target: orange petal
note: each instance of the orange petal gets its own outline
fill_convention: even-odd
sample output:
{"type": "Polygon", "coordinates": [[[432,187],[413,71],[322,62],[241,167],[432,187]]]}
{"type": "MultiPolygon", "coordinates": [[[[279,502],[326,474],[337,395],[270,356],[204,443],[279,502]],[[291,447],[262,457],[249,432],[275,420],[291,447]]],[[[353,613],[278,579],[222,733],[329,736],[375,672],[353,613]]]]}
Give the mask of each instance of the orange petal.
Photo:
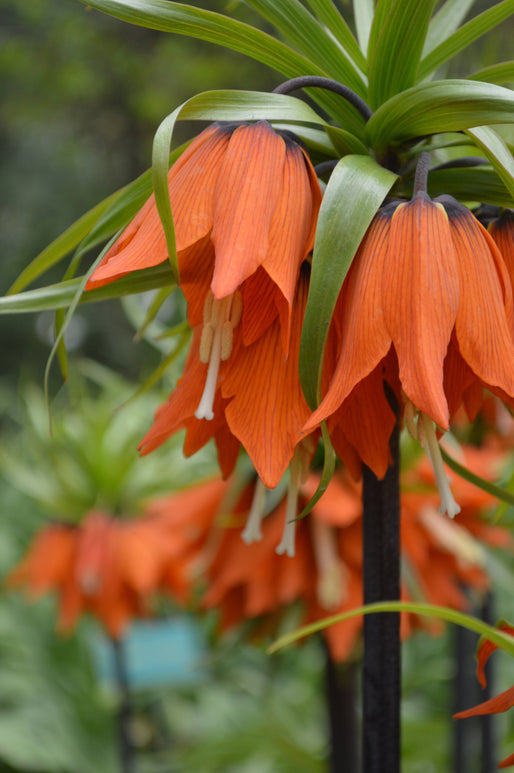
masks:
{"type": "Polygon", "coordinates": [[[466,718],[474,716],[490,714],[504,712],[514,706],[514,686],[513,686],[500,694],[470,709],[454,714],[452,718],[466,718]]]}
{"type": "Polygon", "coordinates": [[[386,259],[383,266],[383,311],[386,326],[392,338],[398,359],[400,380],[404,392],[414,405],[429,416],[442,428],[448,429],[449,417],[446,399],[443,388],[443,364],[456,318],[459,301],[459,283],[448,219],[442,206],[434,203],[424,194],[418,194],[411,202],[398,206],[392,217],[386,259]]]}
{"type": "Polygon", "coordinates": [[[305,433],[309,432],[328,416],[336,411],[358,383],[368,375],[386,355],[391,345],[391,337],[384,323],[382,296],[382,281],[383,267],[387,252],[387,242],[391,220],[390,213],[379,212],[375,217],[363,241],[346,277],[334,316],[334,323],[341,332],[337,365],[331,379],[329,388],[321,403],[304,427],[305,433]]]}
{"type": "Polygon", "coordinates": [[[270,224],[279,197],[285,154],[285,144],[282,138],[272,130],[267,122],[261,121],[250,126],[241,126],[233,132],[219,173],[215,196],[214,224],[211,237],[215,247],[216,260],[211,289],[216,298],[220,299],[234,292],[256,269],[264,260],[268,252],[270,224]]]}
{"type": "Polygon", "coordinates": [[[512,307],[512,292],[502,259],[492,239],[468,210],[457,205],[448,210],[461,286],[461,297],[456,323],[456,333],[460,353],[475,374],[486,386],[501,390],[514,399],[514,344],[509,319],[512,307]]]}
{"type": "MultiPolygon", "coordinates": [[[[486,680],[484,668],[490,656],[499,646],[488,639],[484,638],[481,641],[477,654],[477,677],[482,687],[486,687],[486,680]]],[[[498,626],[498,630],[511,635],[514,636],[514,626],[505,623],[498,626]]]]}
{"type": "Polygon", "coordinates": [[[301,428],[310,413],[301,389],[298,370],[299,346],[307,292],[307,277],[301,281],[292,320],[291,345],[288,359],[284,360],[280,336],[280,326],[277,321],[255,343],[248,347],[241,346],[238,353],[231,356],[222,386],[222,393],[225,398],[233,398],[225,409],[226,418],[231,431],[241,442],[249,455],[259,475],[266,486],[273,488],[278,484],[293,455],[295,447],[299,441],[301,428]]]}

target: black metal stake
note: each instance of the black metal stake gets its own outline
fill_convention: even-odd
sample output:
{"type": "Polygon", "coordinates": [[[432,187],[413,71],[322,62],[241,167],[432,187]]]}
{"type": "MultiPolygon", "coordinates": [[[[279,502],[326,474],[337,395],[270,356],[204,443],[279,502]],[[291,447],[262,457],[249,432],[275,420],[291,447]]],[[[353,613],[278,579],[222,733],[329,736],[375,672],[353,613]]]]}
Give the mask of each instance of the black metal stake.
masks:
{"type": "Polygon", "coordinates": [[[356,664],[352,662],[340,663],[335,663],[330,654],[329,648],[325,646],[326,655],[325,666],[325,684],[330,733],[330,746],[329,769],[330,773],[355,773],[358,769],[358,734],[356,704],[356,664]]]}
{"type": "Polygon", "coordinates": [[[121,773],[134,773],[135,769],[134,747],[132,741],[131,733],[132,713],[130,694],[130,688],[122,641],[117,639],[111,638],[114,655],[114,662],[117,684],[119,693],[118,724],[118,730],[119,748],[121,767],[121,773]]]}
{"type": "MultiPolygon", "coordinates": [[[[487,714],[480,717],[482,736],[482,764],[481,773],[495,773],[497,770],[495,728],[495,715],[487,714]]],[[[494,677],[494,663],[491,657],[485,665],[484,671],[487,683],[479,699],[480,702],[492,698],[495,692],[493,683],[494,677]]],[[[481,610],[481,618],[485,622],[493,626],[495,617],[494,608],[494,600],[491,592],[488,592],[484,597],[481,610]]]]}
{"type": "MultiPolygon", "coordinates": [[[[364,773],[400,773],[400,711],[401,689],[400,641],[399,633],[400,618],[398,613],[379,613],[364,616],[362,751],[362,769],[364,773]]],[[[397,424],[390,441],[392,463],[383,480],[378,480],[372,471],[365,467],[363,473],[363,560],[364,604],[382,601],[398,601],[400,597],[400,509],[399,486],[399,427],[397,403],[386,387],[390,403],[397,411],[397,424]]]]}

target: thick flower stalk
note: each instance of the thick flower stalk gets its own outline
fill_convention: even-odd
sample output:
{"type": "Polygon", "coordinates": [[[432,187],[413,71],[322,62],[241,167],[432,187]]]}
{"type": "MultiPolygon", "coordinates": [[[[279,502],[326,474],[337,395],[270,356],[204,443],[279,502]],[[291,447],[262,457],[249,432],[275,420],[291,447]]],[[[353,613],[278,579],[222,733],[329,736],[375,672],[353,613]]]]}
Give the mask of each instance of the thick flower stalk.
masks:
{"type": "Polygon", "coordinates": [[[433,464],[441,495],[441,509],[453,516],[458,510],[444,474],[434,425],[444,432],[462,403],[472,418],[481,405],[484,387],[514,406],[514,379],[513,298],[507,268],[495,242],[468,209],[447,195],[433,201],[420,189],[410,202],[392,202],[379,211],[371,224],[345,280],[336,308],[329,341],[325,381],[327,388],[321,404],[308,421],[304,431],[309,432],[326,418],[332,433],[342,431],[364,461],[380,478],[385,474],[389,461],[388,441],[394,421],[383,392],[383,380],[389,384],[402,408],[406,425],[425,447],[433,464]]]}
{"type": "MultiPolygon", "coordinates": [[[[186,427],[185,455],[190,455],[213,436],[217,443],[221,468],[225,476],[233,469],[240,442],[246,448],[266,486],[275,487],[291,459],[309,412],[302,394],[297,373],[298,348],[307,290],[307,275],[299,281],[301,265],[312,248],[321,192],[309,158],[297,142],[274,131],[265,120],[251,125],[212,125],[193,141],[169,172],[169,196],[174,217],[181,288],[188,302],[188,319],[195,332],[183,377],[168,402],[158,410],[154,426],[140,444],[146,454],[179,429],[186,427]]],[[[92,274],[87,287],[98,286],[129,272],[167,261],[166,241],[154,200],[152,196],[92,274]]]]}

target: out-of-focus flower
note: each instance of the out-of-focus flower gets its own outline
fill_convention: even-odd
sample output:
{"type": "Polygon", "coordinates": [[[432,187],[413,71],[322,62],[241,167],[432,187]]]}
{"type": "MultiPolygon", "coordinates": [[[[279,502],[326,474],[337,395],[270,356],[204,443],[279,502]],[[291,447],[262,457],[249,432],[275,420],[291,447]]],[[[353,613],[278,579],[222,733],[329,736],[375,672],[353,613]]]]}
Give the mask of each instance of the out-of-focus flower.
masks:
{"type": "Polygon", "coordinates": [[[454,515],[459,509],[453,498],[444,473],[434,425],[445,431],[462,402],[471,418],[481,405],[484,386],[514,406],[514,357],[512,289],[504,261],[492,237],[466,208],[447,195],[433,201],[423,192],[418,192],[409,203],[393,203],[381,209],[371,224],[347,276],[337,304],[332,331],[338,353],[325,397],[304,428],[310,432],[322,420],[328,418],[331,432],[341,421],[341,429],[368,466],[381,478],[389,464],[389,438],[393,415],[383,395],[383,379],[394,389],[409,430],[423,443],[435,469],[441,500],[441,510],[454,515]]]}
{"type": "MultiPolygon", "coordinates": [[[[514,686],[494,697],[481,703],[474,707],[464,711],[459,712],[454,715],[454,719],[460,719],[489,714],[505,712],[514,706],[514,686]]],[[[486,687],[486,679],[484,669],[486,663],[490,656],[499,646],[487,639],[482,639],[477,652],[477,677],[482,687],[486,687]]],[[[498,764],[498,768],[506,768],[514,765],[514,752],[498,764]]],[[[506,623],[502,623],[498,627],[499,630],[514,637],[514,627],[506,623]]]]}
{"type": "Polygon", "coordinates": [[[149,601],[165,575],[167,587],[171,589],[175,598],[183,598],[186,588],[180,562],[170,564],[171,546],[164,530],[152,519],[139,518],[125,521],[117,520],[102,511],[89,512],[79,526],[55,523],[46,526],[39,532],[22,561],[8,576],[8,585],[23,586],[32,597],[36,598],[49,591],[55,591],[59,598],[58,628],[63,631],[71,630],[80,616],[87,611],[98,618],[112,637],[118,638],[132,618],[148,615],[149,601]]]}
{"type": "MultiPolygon", "coordinates": [[[[233,494],[230,482],[213,481],[150,503],[150,512],[167,526],[172,543],[177,540],[179,552],[193,568],[189,575],[193,588],[201,578],[205,589],[201,604],[206,609],[219,608],[221,630],[227,630],[250,619],[258,619],[261,631],[272,631],[288,605],[296,601],[303,607],[303,623],[313,622],[362,605],[362,534],[360,485],[340,471],[334,477],[325,493],[307,517],[296,522],[296,550],[286,558],[277,554],[277,545],[283,543],[284,522],[296,517],[298,510],[290,513],[285,495],[277,501],[275,492],[267,492],[259,481],[253,481],[233,494]],[[186,522],[192,539],[184,539],[186,522]]],[[[489,525],[479,514],[495,501],[492,497],[466,483],[457,491],[462,498],[462,513],[452,522],[437,511],[437,494],[432,480],[423,468],[419,475],[412,469],[406,482],[409,490],[402,494],[402,521],[401,550],[409,571],[403,583],[402,596],[404,600],[425,600],[439,605],[462,609],[469,606],[462,585],[484,592],[488,587],[482,543],[508,548],[512,546],[511,536],[504,529],[489,525]]],[[[354,618],[326,628],[324,632],[334,658],[342,661],[349,656],[359,639],[363,620],[354,618]]],[[[313,495],[319,481],[314,474],[299,489],[298,508],[302,507],[313,495]]],[[[428,622],[414,615],[401,614],[401,624],[404,637],[428,622]]],[[[429,624],[430,630],[436,632],[440,626],[429,624]]]]}

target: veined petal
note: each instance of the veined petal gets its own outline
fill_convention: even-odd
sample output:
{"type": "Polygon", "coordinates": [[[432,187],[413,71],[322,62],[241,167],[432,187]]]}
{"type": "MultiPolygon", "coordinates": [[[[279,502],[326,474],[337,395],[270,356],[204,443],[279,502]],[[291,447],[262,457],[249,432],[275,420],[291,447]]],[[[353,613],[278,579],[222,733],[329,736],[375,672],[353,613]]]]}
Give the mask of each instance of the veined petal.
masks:
{"type": "Polygon", "coordinates": [[[225,411],[226,418],[231,431],[239,439],[249,455],[261,479],[267,487],[274,488],[280,480],[293,455],[295,447],[299,441],[301,428],[310,413],[301,389],[298,371],[299,344],[307,294],[307,276],[300,279],[297,301],[294,307],[291,331],[291,345],[288,360],[284,359],[280,336],[280,326],[277,321],[255,343],[248,347],[241,346],[236,356],[230,358],[225,378],[222,384],[223,397],[232,398],[225,411]]]}
{"type": "Polygon", "coordinates": [[[262,336],[275,320],[278,314],[276,298],[282,294],[262,266],[257,269],[255,273],[246,280],[242,288],[243,308],[241,324],[242,328],[242,338],[244,346],[249,346],[262,336]]]}
{"type": "Polygon", "coordinates": [[[398,357],[400,382],[406,395],[417,408],[427,414],[442,428],[448,429],[449,415],[443,387],[443,365],[458,309],[459,297],[459,280],[447,216],[442,206],[435,204],[424,194],[418,194],[411,202],[399,205],[392,216],[387,257],[383,265],[383,302],[384,318],[398,357]]]}
{"type": "MultiPolygon", "coordinates": [[[[224,153],[230,138],[230,132],[213,124],[196,138],[171,168],[168,174],[171,206],[175,222],[177,251],[185,249],[210,231],[213,220],[215,183],[224,153]]],[[[160,264],[169,258],[165,237],[153,193],[134,219],[127,227],[99,264],[88,281],[86,289],[104,285],[128,273],[160,264]]]]}
{"type": "Polygon", "coordinates": [[[514,706],[514,686],[513,686],[500,694],[470,709],[454,714],[454,718],[466,718],[474,716],[497,713],[504,712],[514,706]]]}
{"type": "Polygon", "coordinates": [[[452,206],[445,204],[450,220],[451,230],[461,285],[461,297],[456,322],[456,333],[460,353],[477,377],[487,386],[500,389],[514,400],[514,343],[506,311],[512,307],[512,292],[501,256],[491,238],[470,212],[456,203],[452,206]],[[498,266],[503,266],[503,277],[498,271],[498,266]]]}
{"type": "Polygon", "coordinates": [[[324,419],[336,411],[358,383],[370,373],[386,355],[391,345],[391,337],[385,325],[383,314],[382,289],[382,277],[387,251],[387,241],[391,220],[390,213],[379,212],[371,224],[347,275],[335,310],[333,324],[340,332],[340,355],[327,392],[320,405],[306,423],[304,430],[307,434],[324,419]]]}
{"type": "Polygon", "coordinates": [[[313,201],[312,183],[306,167],[306,161],[300,147],[294,143],[286,140],[286,151],[280,191],[276,207],[270,224],[269,235],[269,249],[263,264],[266,271],[281,291],[287,303],[290,315],[301,263],[312,248],[312,225],[316,220],[322,194],[316,181],[319,196],[313,201]]]}
{"type": "Polygon", "coordinates": [[[279,197],[285,156],[285,144],[283,139],[273,131],[267,122],[261,121],[250,126],[239,126],[231,136],[218,177],[215,194],[214,224],[211,237],[215,246],[216,260],[211,288],[215,298],[220,299],[231,294],[249,277],[264,260],[269,248],[269,233],[272,217],[279,197]]]}

